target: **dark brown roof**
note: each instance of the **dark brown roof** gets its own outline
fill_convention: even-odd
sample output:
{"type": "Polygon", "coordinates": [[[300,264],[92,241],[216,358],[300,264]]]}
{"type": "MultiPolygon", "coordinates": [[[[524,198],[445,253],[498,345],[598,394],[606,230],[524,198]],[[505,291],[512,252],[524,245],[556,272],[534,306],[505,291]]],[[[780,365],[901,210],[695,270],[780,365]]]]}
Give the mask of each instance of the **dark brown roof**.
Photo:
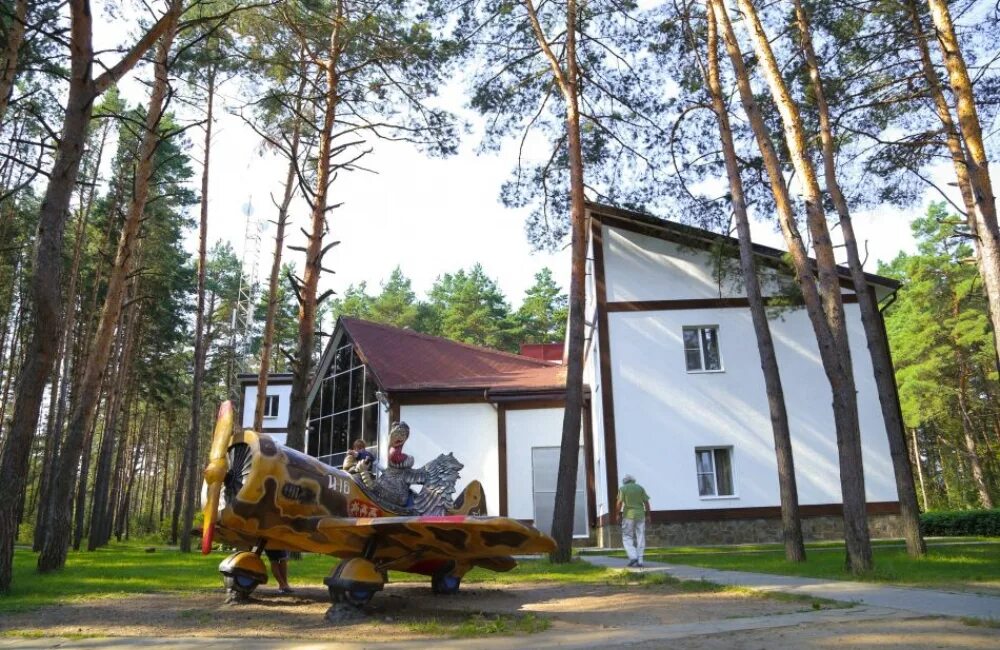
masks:
{"type": "MultiPolygon", "coordinates": [[[[664,219],[638,211],[624,209],[604,204],[589,202],[588,207],[593,213],[649,226],[659,231],[654,236],[684,243],[725,241],[732,250],[738,250],[738,239],[704,229],[664,219]]],[[[780,262],[788,252],[759,244],[753,244],[754,252],[761,257],[780,262]]],[[[875,284],[895,290],[901,287],[901,283],[894,279],[866,272],[865,277],[870,284],[875,284]]],[[[838,273],[842,279],[850,281],[852,277],[849,268],[838,265],[838,273]]],[[[814,265],[816,261],[810,258],[814,265]]]]}
{"type": "Polygon", "coordinates": [[[559,364],[476,346],[378,323],[345,317],[339,321],[354,343],[363,360],[375,374],[382,389],[389,392],[458,389],[464,390],[479,389],[493,392],[546,391],[561,391],[565,389],[565,367],[559,364]]]}

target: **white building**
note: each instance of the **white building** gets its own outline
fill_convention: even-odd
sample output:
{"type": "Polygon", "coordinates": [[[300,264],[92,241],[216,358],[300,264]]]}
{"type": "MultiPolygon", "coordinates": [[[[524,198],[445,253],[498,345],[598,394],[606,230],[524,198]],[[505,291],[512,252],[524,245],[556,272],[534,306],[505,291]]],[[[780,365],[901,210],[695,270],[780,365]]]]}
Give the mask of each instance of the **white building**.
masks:
{"type": "MultiPolygon", "coordinates": [[[[588,252],[586,380],[588,397],[583,414],[575,535],[605,545],[617,542],[609,517],[621,476],[632,473],[650,494],[654,522],[647,534],[653,544],[779,541],[780,513],[773,438],[754,333],[740,278],[735,240],[711,232],[605,206],[591,205],[588,252]]],[[[336,465],[354,438],[360,438],[384,458],[389,424],[400,419],[408,423],[412,434],[405,448],[420,464],[450,450],[465,465],[461,482],[479,478],[486,491],[488,512],[529,520],[545,530],[550,522],[565,395],[565,368],[557,363],[485,349],[356,319],[340,319],[311,389],[307,451],[336,465]]],[[[801,307],[785,306],[771,320],[790,423],[805,536],[820,538],[840,536],[840,482],[830,392],[807,315],[801,307]]],[[[869,513],[875,535],[896,532],[898,507],[890,456],[858,307],[846,269],[843,284],[856,379],[869,513]]],[[[794,285],[778,250],[757,246],[765,295],[788,302],[786,289],[794,285]]],[[[868,277],[879,301],[888,301],[899,287],[895,281],[872,275],[868,277]]],[[[287,422],[286,384],[271,382],[277,401],[276,431],[287,422]]],[[[251,405],[257,387],[247,382],[244,401],[251,405]]],[[[243,413],[244,427],[252,423],[252,406],[243,413]]]]}
{"type": "MultiPolygon", "coordinates": [[[[779,491],[772,430],[754,331],[738,267],[736,240],[703,230],[605,206],[592,205],[590,211],[587,380],[592,392],[594,465],[596,480],[596,528],[604,532],[621,475],[632,473],[650,494],[655,536],[668,543],[708,543],[714,541],[770,541],[780,539],[779,491]]],[[[841,503],[838,459],[830,390],[820,359],[816,341],[804,307],[782,309],[770,319],[790,424],[804,532],[812,538],[839,535],[841,503]]],[[[893,533],[897,524],[898,501],[885,431],[859,310],[847,269],[843,269],[842,284],[857,389],[868,512],[876,535],[893,533]]],[[[793,284],[790,272],[781,265],[783,251],[757,246],[764,296],[774,297],[793,284]]],[[[889,301],[899,286],[894,280],[868,275],[878,301],[889,301]]]]}
{"type": "MultiPolygon", "coordinates": [[[[263,417],[263,425],[261,431],[267,434],[280,444],[284,444],[287,434],[292,378],[292,373],[274,373],[269,375],[266,390],[267,395],[263,417]]],[[[241,387],[241,397],[239,419],[243,428],[253,428],[253,423],[258,392],[258,375],[241,373],[237,376],[241,387]]]]}

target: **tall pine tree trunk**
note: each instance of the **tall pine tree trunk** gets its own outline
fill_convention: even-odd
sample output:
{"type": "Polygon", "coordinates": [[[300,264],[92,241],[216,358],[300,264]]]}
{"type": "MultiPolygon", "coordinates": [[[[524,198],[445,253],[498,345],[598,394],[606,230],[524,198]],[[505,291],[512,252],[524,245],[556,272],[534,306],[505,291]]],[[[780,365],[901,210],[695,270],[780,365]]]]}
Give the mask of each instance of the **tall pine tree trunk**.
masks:
{"type": "Polygon", "coordinates": [[[13,13],[10,26],[6,33],[7,42],[3,49],[2,58],[0,62],[0,132],[5,123],[5,117],[10,98],[12,94],[17,67],[19,50],[20,50],[25,32],[25,23],[27,16],[28,0],[14,0],[13,13]]]}
{"type": "Polygon", "coordinates": [[[195,499],[200,473],[196,470],[199,466],[197,455],[201,430],[202,392],[205,372],[206,350],[204,317],[207,246],[209,183],[211,140],[216,72],[214,62],[209,64],[207,79],[207,102],[203,170],[201,186],[202,193],[200,211],[198,275],[195,340],[194,353],[194,372],[192,389],[191,426],[187,441],[188,468],[186,498],[184,504],[183,524],[179,544],[181,552],[191,552],[191,530],[193,526],[195,499]]]}
{"type": "Polygon", "coordinates": [[[981,271],[989,307],[989,313],[993,328],[996,357],[1000,360],[1000,228],[997,221],[996,202],[988,167],[989,161],[985,146],[971,81],[946,0],[928,0],[931,18],[936,29],[936,34],[955,100],[959,131],[964,141],[964,162],[975,208],[973,212],[979,253],[981,257],[981,271]]]}
{"type": "MultiPolygon", "coordinates": [[[[120,312],[125,284],[136,244],[154,167],[154,152],[160,137],[159,126],[169,82],[167,66],[181,8],[181,0],[172,0],[168,14],[168,24],[157,47],[155,74],[142,141],[138,154],[134,191],[120,238],[113,270],[110,276],[100,322],[93,346],[88,355],[80,394],[69,421],[63,453],[59,465],[60,477],[75,477],[85,432],[93,421],[102,376],[105,370],[120,312]]],[[[38,558],[38,568],[42,573],[64,567],[69,545],[71,510],[71,483],[59,481],[54,487],[49,535],[38,558]]]]}
{"type": "MultiPolygon", "coordinates": [[[[850,445],[852,434],[857,437],[857,416],[853,377],[847,374],[840,344],[842,339],[832,331],[844,322],[827,318],[824,303],[837,303],[838,297],[831,300],[827,294],[830,290],[829,268],[822,271],[818,283],[796,223],[795,214],[781,166],[753,93],[748,72],[727,12],[721,0],[711,0],[734,71],[743,106],[760,149],[775,202],[778,218],[809,318],[815,333],[821,360],[831,388],[841,470],[842,491],[846,491],[844,498],[845,535],[852,571],[864,571],[871,567],[871,552],[864,509],[863,482],[859,496],[857,483],[861,469],[860,462],[852,466],[857,445],[850,445]],[[822,285],[824,294],[819,293],[822,285]]],[[[817,205],[810,206],[810,221],[815,221],[817,205]]],[[[824,264],[819,264],[821,269],[829,264],[828,256],[824,255],[824,264]]],[[[834,287],[839,293],[839,283],[834,281],[834,287]]],[[[828,234],[825,243],[829,244],[828,234]]]]}
{"type": "Polygon", "coordinates": [[[568,562],[571,558],[577,475],[579,459],[581,418],[583,405],[583,372],[586,248],[587,244],[583,162],[579,104],[581,79],[577,57],[577,0],[568,0],[566,7],[565,51],[566,63],[564,68],[553,50],[539,20],[533,0],[522,0],[538,45],[550,66],[554,81],[566,104],[565,121],[570,184],[571,264],[566,360],[567,368],[566,391],[555,499],[551,533],[558,547],[549,557],[554,562],[568,562]]]}
{"type": "Polygon", "coordinates": [[[269,282],[267,309],[261,349],[253,427],[256,432],[263,428],[263,419],[267,393],[268,375],[270,368],[278,300],[278,288],[285,231],[290,203],[294,195],[298,162],[301,127],[301,98],[305,90],[306,77],[303,73],[296,97],[296,107],[289,152],[289,162],[283,196],[279,207],[276,225],[275,245],[269,282]]]}
{"type": "Polygon", "coordinates": [[[801,526],[792,444],[781,378],[757,271],[750,231],[750,224],[737,156],[726,105],[720,81],[717,25],[711,6],[707,6],[708,26],[708,88],[717,117],[735,221],[737,228],[741,268],[755,334],[762,372],[764,378],[773,435],[778,473],[783,535],[786,559],[795,562],[805,561],[806,557],[801,526]]]}
{"type": "Polygon", "coordinates": [[[78,220],[74,250],[67,291],[63,332],[61,341],[62,353],[62,367],[52,442],[52,454],[46,465],[39,488],[41,492],[40,503],[34,534],[33,550],[39,551],[47,531],[46,525],[51,504],[51,477],[61,449],[61,440],[68,405],[69,387],[72,382],[72,376],[73,336],[76,325],[77,310],[76,306],[81,262],[86,239],[87,228],[94,201],[102,160],[111,123],[109,119],[104,125],[96,156],[96,160],[85,199],[81,198],[83,203],[78,220]]]}
{"type": "Polygon", "coordinates": [[[795,171],[804,188],[806,219],[816,260],[818,282],[826,326],[823,336],[831,338],[834,355],[823,362],[831,386],[840,471],[845,539],[848,561],[853,573],[869,571],[873,565],[866,505],[862,452],[856,390],[838,271],[817,177],[807,146],[807,140],[799,111],[787,88],[760,19],[751,0],[738,0],[738,5],[746,20],[748,33],[782,122],[785,142],[795,171]]]}
{"type": "Polygon", "coordinates": [[[898,398],[891,357],[875,295],[865,276],[848,205],[839,183],[836,171],[836,152],[830,114],[817,58],[813,47],[810,23],[800,0],[795,0],[794,5],[801,46],[808,72],[819,119],[824,175],[828,191],[838,215],[850,270],[871,360],[893,466],[904,536],[909,556],[920,557],[926,554],[926,547],[919,526],[919,510],[898,398]]]}
{"type": "Polygon", "coordinates": [[[298,346],[293,367],[293,379],[291,391],[287,446],[300,451],[304,449],[307,414],[306,404],[314,354],[319,277],[322,271],[323,257],[332,245],[322,246],[327,226],[326,216],[329,209],[329,188],[332,181],[333,130],[336,119],[340,95],[338,65],[343,45],[341,38],[343,3],[338,0],[335,6],[327,59],[325,63],[325,93],[323,121],[319,134],[316,187],[312,201],[311,230],[308,236],[305,265],[301,285],[298,289],[299,308],[298,346]]]}

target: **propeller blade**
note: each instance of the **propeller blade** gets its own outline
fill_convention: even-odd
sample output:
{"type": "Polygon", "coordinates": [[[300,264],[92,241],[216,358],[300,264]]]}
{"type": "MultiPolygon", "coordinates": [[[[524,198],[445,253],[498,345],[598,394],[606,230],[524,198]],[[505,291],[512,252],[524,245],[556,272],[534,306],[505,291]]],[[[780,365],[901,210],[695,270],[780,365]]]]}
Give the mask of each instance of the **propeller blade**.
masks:
{"type": "Polygon", "coordinates": [[[234,410],[231,401],[225,401],[220,405],[214,430],[209,462],[204,471],[204,478],[207,484],[207,497],[204,509],[204,521],[202,535],[202,554],[208,554],[211,550],[218,510],[219,501],[224,479],[228,469],[228,465],[226,457],[232,432],[234,416],[234,410]]]}

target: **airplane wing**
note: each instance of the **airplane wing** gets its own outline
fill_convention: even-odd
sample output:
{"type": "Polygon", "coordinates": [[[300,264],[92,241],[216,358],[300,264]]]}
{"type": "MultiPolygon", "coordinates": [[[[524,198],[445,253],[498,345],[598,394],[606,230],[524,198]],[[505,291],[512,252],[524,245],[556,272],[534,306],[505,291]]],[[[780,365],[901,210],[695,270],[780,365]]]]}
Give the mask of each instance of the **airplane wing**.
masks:
{"type": "Polygon", "coordinates": [[[318,522],[315,535],[324,537],[334,546],[353,546],[352,542],[360,538],[367,542],[374,539],[376,546],[375,557],[396,557],[414,552],[425,557],[434,556],[458,560],[472,560],[523,554],[548,553],[555,549],[555,543],[551,538],[532,527],[513,519],[501,517],[437,516],[419,516],[415,517],[386,517],[348,520],[337,518],[325,518],[318,522]]]}

